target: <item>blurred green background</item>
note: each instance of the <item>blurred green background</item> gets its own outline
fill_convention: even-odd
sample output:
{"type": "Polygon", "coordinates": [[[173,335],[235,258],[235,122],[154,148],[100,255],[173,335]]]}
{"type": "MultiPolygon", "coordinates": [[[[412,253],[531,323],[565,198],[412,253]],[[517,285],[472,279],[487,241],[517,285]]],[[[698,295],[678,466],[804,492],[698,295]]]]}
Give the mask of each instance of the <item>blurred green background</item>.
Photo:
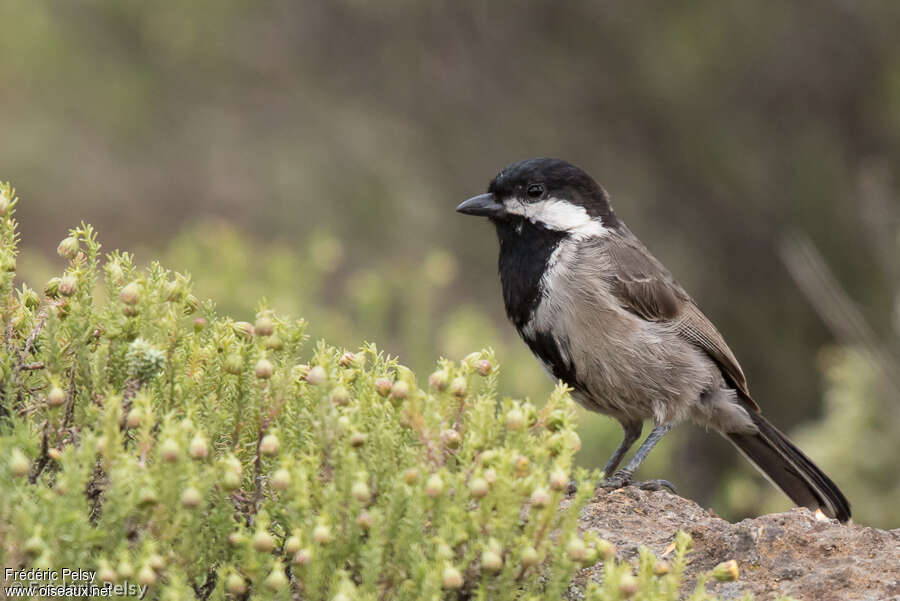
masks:
{"type": "MultiPolygon", "coordinates": [[[[860,522],[900,526],[900,398],[898,373],[900,252],[897,169],[900,149],[900,4],[893,2],[797,1],[499,2],[386,0],[157,2],[10,0],[0,6],[0,175],[18,186],[24,245],[21,270],[36,287],[63,263],[51,253],[68,228],[83,219],[97,226],[106,248],[138,249],[139,262],[161,255],[171,268],[191,272],[201,294],[216,298],[222,311],[249,320],[260,296],[277,309],[309,318],[313,334],[353,348],[368,339],[424,371],[439,354],[454,357],[491,345],[502,359],[504,392],[541,400],[551,385],[505,321],[496,273],[496,240],[490,225],[455,215],[455,203],[482,190],[500,166],[530,156],[559,156],[581,165],[606,186],[621,217],[670,268],[719,327],[742,363],[757,401],[846,489],[860,522]]],[[[732,519],[789,506],[719,437],[685,424],[653,455],[641,476],[666,476],[684,493],[732,519]]],[[[598,467],[619,441],[619,427],[602,416],[583,415],[581,463],[598,467]]]]}

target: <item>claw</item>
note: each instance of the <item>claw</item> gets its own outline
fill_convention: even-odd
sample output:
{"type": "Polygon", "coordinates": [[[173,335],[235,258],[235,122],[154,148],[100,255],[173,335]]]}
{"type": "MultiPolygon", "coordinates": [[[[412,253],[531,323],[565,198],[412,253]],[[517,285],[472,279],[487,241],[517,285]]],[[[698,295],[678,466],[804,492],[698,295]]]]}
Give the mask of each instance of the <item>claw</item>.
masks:
{"type": "Polygon", "coordinates": [[[657,491],[667,489],[674,494],[678,494],[675,486],[670,481],[659,479],[640,482],[634,482],[631,474],[623,470],[610,477],[606,478],[599,483],[597,487],[608,489],[617,489],[632,485],[644,490],[653,491],[657,491]]]}
{"type": "Polygon", "coordinates": [[[602,480],[598,485],[600,488],[613,489],[617,489],[625,487],[632,483],[632,475],[626,472],[620,471],[613,475],[602,480]]]}
{"type": "Polygon", "coordinates": [[[652,491],[658,491],[666,489],[677,495],[678,493],[676,487],[669,481],[661,479],[652,480],[636,483],[637,486],[643,490],[652,491]]]}

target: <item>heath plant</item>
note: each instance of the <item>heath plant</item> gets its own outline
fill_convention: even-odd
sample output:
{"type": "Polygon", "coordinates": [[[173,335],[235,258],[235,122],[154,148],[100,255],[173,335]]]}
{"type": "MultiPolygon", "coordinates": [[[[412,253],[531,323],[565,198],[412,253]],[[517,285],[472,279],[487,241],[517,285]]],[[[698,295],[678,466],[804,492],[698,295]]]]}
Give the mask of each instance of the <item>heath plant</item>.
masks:
{"type": "Polygon", "coordinates": [[[70,231],[56,249],[67,265],[40,290],[14,286],[17,246],[15,190],[0,185],[0,310],[3,338],[0,352],[0,560],[5,568],[48,570],[80,569],[95,572],[95,584],[139,585],[146,599],[230,598],[326,600],[560,599],[579,569],[605,560],[607,580],[588,589],[588,599],[676,599],[687,542],[682,541],[670,574],[644,556],[636,569],[615,561],[610,543],[579,533],[576,520],[598,476],[572,467],[580,442],[574,427],[574,406],[561,385],[541,407],[495,394],[499,369],[491,351],[475,352],[459,361],[441,360],[425,379],[369,344],[353,351],[306,341],[306,322],[275,314],[262,303],[253,319],[239,321],[217,314],[213,303],[193,296],[190,278],[153,263],[140,270],[129,253],[101,254],[95,231],[87,224],[70,231]],[[574,474],[579,491],[560,509],[574,474]]]}

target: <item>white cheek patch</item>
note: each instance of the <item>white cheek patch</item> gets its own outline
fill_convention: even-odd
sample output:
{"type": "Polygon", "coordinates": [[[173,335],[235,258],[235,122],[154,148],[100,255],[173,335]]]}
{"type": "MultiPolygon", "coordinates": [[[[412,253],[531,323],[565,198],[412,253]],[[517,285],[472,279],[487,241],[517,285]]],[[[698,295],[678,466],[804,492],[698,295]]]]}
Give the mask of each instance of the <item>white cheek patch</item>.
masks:
{"type": "Polygon", "coordinates": [[[523,202],[515,198],[504,200],[504,206],[507,212],[513,214],[521,216],[533,223],[540,224],[549,229],[567,232],[578,237],[586,237],[603,236],[607,231],[599,218],[592,218],[584,208],[556,198],[551,198],[535,202],[523,202]]]}

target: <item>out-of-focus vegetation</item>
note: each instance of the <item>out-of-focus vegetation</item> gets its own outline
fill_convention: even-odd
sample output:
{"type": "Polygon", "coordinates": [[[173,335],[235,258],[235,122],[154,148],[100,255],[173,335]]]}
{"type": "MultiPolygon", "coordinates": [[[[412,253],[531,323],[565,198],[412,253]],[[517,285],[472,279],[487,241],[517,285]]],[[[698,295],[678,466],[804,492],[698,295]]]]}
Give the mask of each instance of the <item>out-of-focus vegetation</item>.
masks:
{"type": "MultiPolygon", "coordinates": [[[[145,258],[169,248],[173,267],[191,270],[202,288],[229,285],[237,314],[250,314],[257,295],[305,315],[331,340],[378,339],[411,363],[489,343],[504,357],[509,391],[543,399],[549,386],[504,322],[495,269],[496,244],[489,226],[454,216],[455,203],[482,189],[499,166],[527,156],[556,155],[583,165],[611,191],[617,211],[684,284],[723,332],[748,374],[752,391],[771,419],[784,430],[820,417],[825,387],[816,358],[833,337],[781,263],[776,243],[787,230],[806,231],[877,333],[891,320],[897,274],[877,258],[884,244],[872,228],[898,231],[896,215],[885,219],[881,204],[900,197],[893,167],[900,164],[900,6],[895,2],[689,2],[600,3],[591,1],[506,3],[325,0],[259,3],[230,0],[142,4],[103,0],[14,0],[0,4],[0,121],[0,169],[33,201],[24,208],[26,242],[35,245],[22,267],[49,273],[36,256],[81,218],[99,225],[112,246],[146,247],[145,258]],[[237,225],[247,241],[217,237],[204,223],[214,217],[237,225]],[[869,173],[885,173],[885,194],[867,194],[869,173]],[[192,257],[185,239],[200,231],[211,242],[192,257]],[[338,239],[343,258],[332,272],[307,266],[332,261],[338,239]],[[439,283],[454,262],[457,275],[446,284],[439,283]],[[422,286],[421,274],[431,272],[439,281],[422,286]]],[[[722,500],[754,497],[719,487],[726,475],[750,472],[726,441],[683,427],[669,441],[670,467],[661,448],[644,472],[676,480],[682,492],[732,517],[755,511],[753,504],[722,500]]],[[[617,443],[618,428],[590,415],[579,462],[597,466],[617,443]]],[[[826,471],[840,470],[830,451],[810,449],[826,471]]],[[[879,385],[876,406],[898,406],[898,396],[879,385]]],[[[847,484],[849,498],[871,493],[847,484]]],[[[232,301],[213,291],[223,307],[232,301]]]]}

